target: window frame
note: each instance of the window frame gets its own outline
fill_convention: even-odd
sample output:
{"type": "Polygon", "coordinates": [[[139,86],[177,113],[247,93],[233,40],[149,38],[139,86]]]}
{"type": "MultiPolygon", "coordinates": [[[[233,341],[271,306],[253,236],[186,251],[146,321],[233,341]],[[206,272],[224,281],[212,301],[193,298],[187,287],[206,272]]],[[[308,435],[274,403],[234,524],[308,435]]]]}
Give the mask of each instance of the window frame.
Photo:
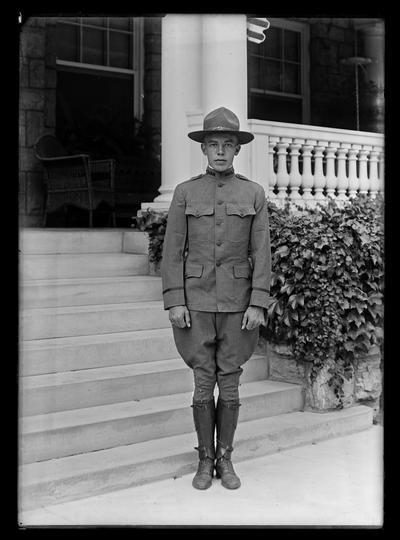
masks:
{"type": "MultiPolygon", "coordinates": [[[[295,94],[291,93],[255,88],[248,87],[249,97],[251,100],[252,95],[269,95],[277,97],[280,96],[288,98],[302,100],[302,123],[306,124],[310,122],[310,101],[309,74],[310,70],[309,63],[309,42],[310,32],[308,23],[279,18],[267,18],[272,26],[288,30],[299,32],[300,36],[300,50],[301,60],[300,65],[300,94],[295,94]]],[[[265,31],[266,39],[268,41],[268,30],[265,31]]]]}
{"type": "Polygon", "coordinates": [[[61,70],[68,71],[76,71],[94,74],[111,75],[133,76],[134,89],[133,112],[133,116],[142,121],[144,109],[143,97],[144,93],[144,21],[143,17],[129,17],[132,21],[132,30],[117,29],[110,27],[109,22],[110,17],[104,17],[106,20],[106,26],[92,25],[87,22],[87,17],[78,17],[76,21],[68,17],[58,17],[57,22],[74,26],[79,28],[80,37],[79,44],[79,62],[59,59],[61,58],[56,57],[56,67],[61,70]],[[82,42],[83,28],[90,28],[103,31],[106,35],[106,61],[107,65],[86,63],[82,62],[83,45],[82,42]],[[132,35],[132,49],[130,52],[132,56],[132,69],[122,68],[109,65],[110,51],[110,32],[113,32],[132,35]]]}

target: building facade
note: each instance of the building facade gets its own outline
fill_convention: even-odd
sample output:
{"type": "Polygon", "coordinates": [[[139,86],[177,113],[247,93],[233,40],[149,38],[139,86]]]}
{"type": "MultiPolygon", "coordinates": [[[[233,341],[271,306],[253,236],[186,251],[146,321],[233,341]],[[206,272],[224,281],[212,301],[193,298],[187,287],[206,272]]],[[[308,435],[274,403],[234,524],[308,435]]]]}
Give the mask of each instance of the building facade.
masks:
{"type": "MultiPolygon", "coordinates": [[[[248,40],[251,15],[183,15],[169,14],[162,17],[87,17],[33,17],[22,23],[20,45],[20,221],[22,226],[41,226],[45,190],[42,167],[34,155],[34,143],[44,133],[55,133],[69,152],[86,151],[100,157],[114,157],[117,162],[116,184],[119,226],[126,226],[139,208],[167,209],[176,184],[202,171],[205,165],[197,144],[188,139],[187,132],[201,127],[203,116],[212,109],[223,105],[235,111],[243,128],[255,133],[255,142],[242,150],[235,163],[238,171],[262,183],[271,197],[320,197],[330,192],[343,197],[360,190],[375,192],[383,189],[384,22],[379,19],[268,18],[269,28],[264,30],[265,39],[260,43],[248,40]]],[[[48,224],[59,225],[56,218],[48,224]]]]}

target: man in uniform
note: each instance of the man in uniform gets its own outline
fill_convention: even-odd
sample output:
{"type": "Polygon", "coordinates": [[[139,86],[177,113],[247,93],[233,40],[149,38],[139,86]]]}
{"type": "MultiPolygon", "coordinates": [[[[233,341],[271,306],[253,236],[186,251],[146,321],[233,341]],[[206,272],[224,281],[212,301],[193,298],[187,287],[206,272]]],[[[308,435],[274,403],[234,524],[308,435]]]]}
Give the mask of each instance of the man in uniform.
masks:
{"type": "Polygon", "coordinates": [[[196,489],[206,489],[211,486],[214,468],[224,487],[234,489],[240,487],[240,480],[234,471],[231,459],[232,446],[239,413],[239,381],[243,365],[253,353],[257,345],[260,324],[265,324],[264,311],[270,303],[269,290],[271,267],[269,229],[265,193],[262,186],[236,173],[232,166],[234,158],[240,151],[240,145],[248,143],[255,137],[250,133],[241,131],[236,114],[222,107],[209,113],[204,119],[203,130],[189,133],[191,139],[201,143],[201,150],[208,160],[207,172],[176,186],[169,211],[163,249],[162,274],[164,308],[168,310],[177,349],[185,362],[194,372],[193,417],[198,439],[199,466],[192,483],[196,489]],[[218,384],[218,400],[215,408],[214,389],[218,384]],[[216,427],[216,449],[214,438],[216,427]]]}

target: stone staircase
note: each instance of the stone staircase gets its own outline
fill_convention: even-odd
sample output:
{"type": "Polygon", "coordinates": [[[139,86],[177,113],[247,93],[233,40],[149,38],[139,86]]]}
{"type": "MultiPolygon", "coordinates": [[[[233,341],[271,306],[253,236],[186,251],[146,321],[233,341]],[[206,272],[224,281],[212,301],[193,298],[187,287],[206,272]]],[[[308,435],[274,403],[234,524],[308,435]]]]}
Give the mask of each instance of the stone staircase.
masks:
{"type": "MultiPolygon", "coordinates": [[[[21,508],[28,509],[93,495],[192,472],[197,467],[196,438],[193,428],[191,401],[193,385],[191,371],[179,357],[175,347],[167,312],[163,309],[160,278],[149,274],[146,235],[129,229],[25,229],[20,234],[20,354],[19,491],[21,508]]],[[[268,380],[268,358],[258,350],[245,366],[241,382],[241,407],[234,452],[235,462],[323,439],[367,428],[372,425],[372,409],[363,406],[322,414],[302,412],[303,399],[301,386],[268,380]]]]}

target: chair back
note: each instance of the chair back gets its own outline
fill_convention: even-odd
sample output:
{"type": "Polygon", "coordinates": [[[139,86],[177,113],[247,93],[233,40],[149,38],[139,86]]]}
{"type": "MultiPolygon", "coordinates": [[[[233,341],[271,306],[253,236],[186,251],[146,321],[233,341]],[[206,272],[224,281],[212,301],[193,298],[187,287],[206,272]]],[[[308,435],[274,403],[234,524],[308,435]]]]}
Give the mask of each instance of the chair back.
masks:
{"type": "Polygon", "coordinates": [[[56,137],[53,135],[48,134],[48,135],[41,136],[35,145],[35,152],[38,159],[45,159],[57,157],[67,156],[69,155],[67,151],[56,137]]]}

